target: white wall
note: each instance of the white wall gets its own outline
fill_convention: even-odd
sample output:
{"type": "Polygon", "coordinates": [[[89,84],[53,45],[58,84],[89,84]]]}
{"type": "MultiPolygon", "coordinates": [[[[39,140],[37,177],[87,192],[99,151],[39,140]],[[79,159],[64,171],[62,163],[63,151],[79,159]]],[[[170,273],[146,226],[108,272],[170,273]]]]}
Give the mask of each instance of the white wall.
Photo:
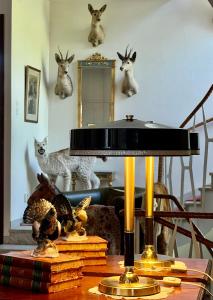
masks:
{"type": "MultiPolygon", "coordinates": [[[[133,0],[111,0],[99,2],[95,0],[91,2],[94,8],[99,8],[106,2],[107,8],[102,18],[106,33],[105,43],[94,49],[87,40],[91,19],[90,14],[87,8],[88,1],[84,0],[79,1],[69,0],[51,0],[50,11],[50,76],[49,127],[49,150],[52,151],[69,146],[69,129],[77,127],[77,60],[86,58],[96,51],[109,58],[117,58],[116,71],[115,120],[121,119],[127,114],[133,114],[137,119],[150,120],[178,127],[200,100],[212,83],[213,58],[212,60],[213,46],[212,32],[213,26],[212,20],[213,11],[207,0],[133,0]],[[128,44],[138,52],[135,67],[135,75],[140,87],[140,93],[130,98],[124,97],[120,91],[120,82],[123,75],[119,69],[120,63],[116,55],[117,50],[123,54],[128,44]],[[57,65],[54,59],[54,54],[59,46],[64,53],[69,50],[70,54],[75,54],[75,59],[70,68],[70,73],[74,86],[73,97],[61,100],[54,95],[54,89],[57,73],[57,65]]],[[[123,160],[110,158],[108,163],[100,163],[96,165],[96,170],[105,169],[115,171],[117,178],[113,185],[123,184],[123,160]]],[[[142,158],[137,158],[136,185],[144,185],[144,166],[142,158]]],[[[195,176],[196,186],[200,186],[201,182],[200,166],[195,176]]],[[[212,116],[213,108],[212,103],[207,113],[212,116]]],[[[213,166],[213,156],[210,161],[210,165],[213,166]]]]}
{"type": "Polygon", "coordinates": [[[11,162],[11,221],[22,217],[26,204],[24,201],[27,195],[31,194],[33,188],[37,185],[36,174],[39,170],[34,154],[34,137],[39,138],[44,135],[48,135],[48,92],[49,70],[49,1],[43,0],[14,0],[12,8],[12,95],[11,104],[12,126],[11,130],[12,140],[11,151],[12,155],[11,162]],[[24,72],[26,64],[41,70],[40,94],[39,107],[39,116],[38,123],[34,123],[24,122],[24,82],[25,84],[24,72]]]}

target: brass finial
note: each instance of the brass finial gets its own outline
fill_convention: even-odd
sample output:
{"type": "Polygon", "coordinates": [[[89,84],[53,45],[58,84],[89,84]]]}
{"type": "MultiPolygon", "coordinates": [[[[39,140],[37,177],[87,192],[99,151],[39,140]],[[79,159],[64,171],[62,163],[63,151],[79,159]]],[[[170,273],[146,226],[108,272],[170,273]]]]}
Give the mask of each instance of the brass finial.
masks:
{"type": "Polygon", "coordinates": [[[133,121],[134,117],[134,115],[126,115],[126,120],[129,121],[133,121]]]}

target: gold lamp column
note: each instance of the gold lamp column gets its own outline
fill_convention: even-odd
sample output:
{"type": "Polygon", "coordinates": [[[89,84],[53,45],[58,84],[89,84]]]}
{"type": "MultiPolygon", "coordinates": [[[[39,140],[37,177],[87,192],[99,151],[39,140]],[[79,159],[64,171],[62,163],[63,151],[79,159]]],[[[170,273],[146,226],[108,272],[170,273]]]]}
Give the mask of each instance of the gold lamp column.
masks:
{"type": "Polygon", "coordinates": [[[115,276],[106,278],[101,281],[99,285],[99,291],[105,294],[125,296],[142,296],[155,294],[160,292],[160,287],[157,281],[150,278],[138,277],[134,272],[134,207],[135,197],[134,193],[135,187],[135,157],[125,157],[125,192],[124,215],[124,263],[125,269],[124,273],[120,276],[115,276]]]}

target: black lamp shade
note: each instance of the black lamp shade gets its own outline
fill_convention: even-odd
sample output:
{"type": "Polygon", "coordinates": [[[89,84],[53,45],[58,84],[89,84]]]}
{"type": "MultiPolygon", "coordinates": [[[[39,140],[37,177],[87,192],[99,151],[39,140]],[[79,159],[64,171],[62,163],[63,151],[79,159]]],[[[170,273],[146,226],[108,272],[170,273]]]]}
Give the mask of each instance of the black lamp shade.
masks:
{"type": "Polygon", "coordinates": [[[186,156],[192,154],[192,147],[193,149],[193,154],[197,154],[199,152],[198,139],[198,134],[190,134],[187,129],[172,128],[152,122],[153,121],[146,122],[133,119],[133,116],[127,116],[127,118],[122,120],[108,123],[98,127],[94,126],[71,130],[71,134],[70,155],[86,155],[91,156],[95,155],[108,156],[186,156]]]}

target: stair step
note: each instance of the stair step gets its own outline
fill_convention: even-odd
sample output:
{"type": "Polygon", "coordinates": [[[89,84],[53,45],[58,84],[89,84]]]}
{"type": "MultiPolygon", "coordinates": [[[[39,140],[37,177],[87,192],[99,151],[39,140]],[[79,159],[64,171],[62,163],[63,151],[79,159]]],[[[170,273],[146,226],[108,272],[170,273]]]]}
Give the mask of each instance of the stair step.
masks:
{"type": "MultiPolygon", "coordinates": [[[[213,186],[209,185],[206,185],[204,189],[206,190],[204,191],[213,191],[213,186]]],[[[202,192],[202,188],[203,187],[199,188],[200,192],[202,192]]]]}
{"type": "MultiPolygon", "coordinates": [[[[188,200],[184,202],[184,207],[191,206],[195,205],[194,204],[194,201],[192,200],[188,200]]],[[[196,201],[195,202],[196,207],[197,206],[201,206],[201,199],[200,199],[196,201]]]]}
{"type": "Polygon", "coordinates": [[[29,250],[33,250],[35,247],[35,245],[24,245],[8,244],[4,244],[0,245],[0,253],[5,253],[11,251],[16,251],[29,250]]]}
{"type": "Polygon", "coordinates": [[[5,238],[5,242],[6,244],[21,245],[31,245],[36,244],[32,237],[32,229],[24,229],[26,230],[18,229],[11,229],[8,237],[5,238]]]}
{"type": "MultiPolygon", "coordinates": [[[[189,206],[194,205],[194,201],[193,197],[191,193],[187,194],[184,197],[185,201],[184,199],[184,206],[189,206]]],[[[197,206],[201,205],[201,194],[199,191],[199,195],[197,191],[196,190],[195,199],[195,203],[197,206]]]]}

